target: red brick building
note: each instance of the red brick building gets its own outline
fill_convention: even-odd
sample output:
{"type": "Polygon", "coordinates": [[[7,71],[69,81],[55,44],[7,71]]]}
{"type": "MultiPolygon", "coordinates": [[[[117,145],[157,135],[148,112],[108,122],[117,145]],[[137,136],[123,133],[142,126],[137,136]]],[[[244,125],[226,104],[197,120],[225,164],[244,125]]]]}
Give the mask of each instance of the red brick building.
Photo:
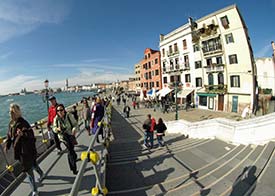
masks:
{"type": "Polygon", "coordinates": [[[141,65],[140,72],[141,78],[140,76],[141,89],[149,91],[147,90],[154,88],[157,90],[163,89],[162,88],[162,78],[161,74],[160,57],[160,52],[155,50],[149,49],[151,48],[146,48],[144,52],[144,58],[141,60],[140,65],[141,65]]]}

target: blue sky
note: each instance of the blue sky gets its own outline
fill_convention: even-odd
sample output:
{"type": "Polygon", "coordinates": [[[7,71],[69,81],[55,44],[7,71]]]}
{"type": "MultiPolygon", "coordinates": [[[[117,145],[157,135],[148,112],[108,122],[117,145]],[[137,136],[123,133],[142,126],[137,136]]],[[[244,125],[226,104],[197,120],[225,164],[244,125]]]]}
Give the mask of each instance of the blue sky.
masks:
{"type": "Polygon", "coordinates": [[[81,84],[89,84],[97,82],[109,82],[127,79],[134,74],[134,65],[142,59],[145,48],[158,49],[159,39],[159,34],[166,34],[178,27],[187,23],[189,16],[198,19],[217,10],[236,3],[248,27],[252,45],[255,57],[271,57],[272,51],[270,42],[275,39],[274,21],[275,17],[275,0],[251,1],[240,0],[236,1],[199,0],[193,1],[171,0],[135,0],[45,0],[0,0],[0,95],[19,91],[24,88],[31,90],[44,88],[43,81],[47,78],[50,82],[51,87],[63,87],[67,77],[70,85],[81,84]]]}

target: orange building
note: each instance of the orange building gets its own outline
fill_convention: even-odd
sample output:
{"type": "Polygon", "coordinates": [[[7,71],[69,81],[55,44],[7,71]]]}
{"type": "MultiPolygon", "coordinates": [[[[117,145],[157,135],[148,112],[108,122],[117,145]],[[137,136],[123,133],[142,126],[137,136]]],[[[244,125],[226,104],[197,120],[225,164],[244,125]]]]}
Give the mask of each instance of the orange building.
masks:
{"type": "Polygon", "coordinates": [[[151,48],[146,48],[144,52],[144,58],[141,60],[140,65],[141,65],[140,72],[140,77],[141,89],[149,91],[147,90],[154,88],[157,90],[163,89],[162,88],[162,78],[161,74],[160,57],[160,52],[155,50],[149,49],[151,48]]]}

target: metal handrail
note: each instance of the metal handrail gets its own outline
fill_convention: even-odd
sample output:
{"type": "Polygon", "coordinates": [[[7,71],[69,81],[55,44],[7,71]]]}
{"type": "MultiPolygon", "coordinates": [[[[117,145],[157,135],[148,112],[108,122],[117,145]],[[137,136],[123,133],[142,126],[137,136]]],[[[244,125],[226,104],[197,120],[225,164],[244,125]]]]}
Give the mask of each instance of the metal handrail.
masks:
{"type": "MultiPolygon", "coordinates": [[[[100,123],[100,125],[97,129],[95,134],[93,138],[92,138],[88,148],[86,152],[87,153],[80,167],[77,175],[73,184],[70,194],[70,196],[77,196],[78,194],[80,185],[86,168],[88,161],[90,161],[90,153],[93,152],[93,148],[100,128],[104,125],[105,141],[105,147],[108,146],[109,139],[110,133],[110,125],[109,121],[111,117],[110,114],[111,108],[112,106],[110,101],[107,107],[106,105],[104,112],[105,112],[105,114],[100,123]]],[[[99,189],[99,191],[105,195],[104,192],[106,192],[105,181],[105,173],[104,171],[103,179],[101,179],[99,172],[100,168],[97,167],[96,163],[93,163],[93,167],[95,172],[96,181],[96,185],[95,189],[99,189]]],[[[106,171],[106,160],[107,152],[106,155],[101,157],[100,158],[99,162],[103,160],[104,160],[105,164],[104,163],[105,169],[103,170],[106,171]]]]}

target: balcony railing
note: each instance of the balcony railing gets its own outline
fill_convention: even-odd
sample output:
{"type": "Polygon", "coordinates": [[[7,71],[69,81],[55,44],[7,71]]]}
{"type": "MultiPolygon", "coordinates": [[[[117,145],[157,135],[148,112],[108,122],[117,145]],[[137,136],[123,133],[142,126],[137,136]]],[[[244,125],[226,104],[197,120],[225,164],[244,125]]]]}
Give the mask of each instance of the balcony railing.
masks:
{"type": "Polygon", "coordinates": [[[173,51],[175,52],[171,51],[169,52],[168,50],[167,52],[167,56],[170,57],[176,55],[180,54],[179,53],[179,51],[173,51]]]}
{"type": "Polygon", "coordinates": [[[215,44],[211,46],[207,46],[207,45],[202,47],[202,52],[203,50],[204,55],[208,55],[220,52],[222,52],[222,45],[220,44],[215,44]]]}
{"type": "Polygon", "coordinates": [[[162,68],[162,73],[178,72],[180,72],[186,70],[190,70],[190,67],[189,66],[185,66],[185,64],[177,64],[174,66],[167,66],[162,68]]]}
{"type": "Polygon", "coordinates": [[[227,85],[223,84],[220,84],[216,85],[204,85],[206,92],[209,93],[223,94],[227,93],[227,85]]]}
{"type": "Polygon", "coordinates": [[[224,71],[224,66],[226,65],[222,64],[211,64],[213,65],[209,65],[205,66],[206,70],[207,73],[212,72],[217,72],[224,71]]]}

